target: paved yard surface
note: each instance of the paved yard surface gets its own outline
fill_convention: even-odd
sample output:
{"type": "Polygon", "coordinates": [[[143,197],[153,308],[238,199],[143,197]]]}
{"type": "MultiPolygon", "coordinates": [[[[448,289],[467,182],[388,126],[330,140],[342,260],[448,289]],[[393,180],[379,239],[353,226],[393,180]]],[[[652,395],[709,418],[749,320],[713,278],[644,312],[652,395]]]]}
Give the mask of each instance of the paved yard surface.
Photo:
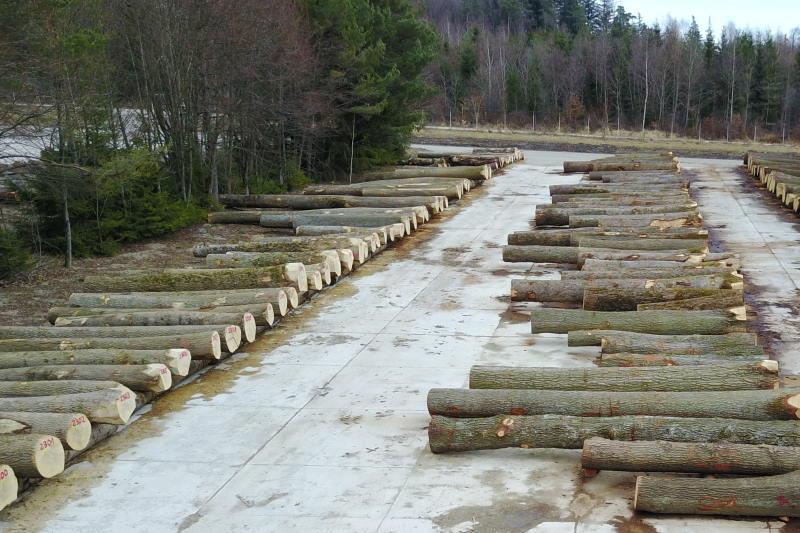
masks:
{"type": "MultiPolygon", "coordinates": [[[[432,387],[465,387],[469,367],[474,363],[589,367],[593,349],[567,349],[565,335],[531,335],[524,307],[507,305],[511,276],[558,277],[555,271],[502,263],[499,249],[509,232],[527,228],[535,204],[548,201],[547,185],[577,181],[578,177],[557,175],[563,160],[596,157],[586,153],[528,152],[526,161],[514,167],[396,249],[388,251],[312,303],[242,355],[161,399],[130,428],[85,455],[86,459],[0,515],[0,525],[7,531],[46,531],[59,532],[280,531],[409,532],[450,531],[523,532],[776,531],[793,527],[777,521],[718,521],[678,518],[638,519],[629,513],[634,475],[605,472],[587,482],[580,480],[577,450],[503,450],[434,457],[427,448],[426,392],[432,387]]],[[[772,209],[734,170],[731,162],[696,160],[686,165],[703,174],[699,199],[716,236],[745,254],[745,263],[761,292],[750,298],[787,367],[796,369],[795,288],[799,277],[793,220],[772,209]]]]}

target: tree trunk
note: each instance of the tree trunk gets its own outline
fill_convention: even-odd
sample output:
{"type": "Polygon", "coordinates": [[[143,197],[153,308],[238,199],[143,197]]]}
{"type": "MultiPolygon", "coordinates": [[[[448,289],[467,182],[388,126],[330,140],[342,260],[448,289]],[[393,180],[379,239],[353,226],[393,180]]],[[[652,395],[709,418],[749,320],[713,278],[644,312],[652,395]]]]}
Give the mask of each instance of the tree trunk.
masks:
{"type": "Polygon", "coordinates": [[[508,245],[577,246],[583,238],[589,238],[609,240],[615,242],[627,239],[652,240],[674,240],[679,242],[683,240],[705,240],[707,236],[707,230],[696,228],[671,228],[664,231],[653,228],[627,228],[623,231],[617,232],[611,232],[603,228],[587,228],[538,229],[531,231],[517,231],[508,235],[508,245]]]}
{"type": "Polygon", "coordinates": [[[729,364],[732,360],[746,362],[757,362],[764,359],[764,355],[749,355],[739,356],[708,354],[697,355],[675,354],[662,355],[655,354],[614,353],[616,354],[603,354],[595,360],[595,364],[602,367],[630,367],[653,366],[685,366],[729,364]]]}
{"type": "Polygon", "coordinates": [[[254,342],[256,335],[256,326],[268,324],[272,304],[264,304],[264,307],[269,306],[269,311],[259,314],[257,318],[249,312],[234,312],[230,313],[211,311],[193,311],[168,309],[127,313],[114,313],[99,315],[71,317],[60,317],[55,320],[55,327],[115,327],[138,326],[146,327],[159,326],[184,326],[188,325],[203,326],[213,326],[217,324],[227,324],[236,325],[240,327],[245,339],[249,342],[254,342]]]}
{"type": "Polygon", "coordinates": [[[658,335],[620,331],[597,330],[593,331],[571,331],[568,336],[568,346],[601,346],[602,353],[649,353],[699,355],[704,354],[729,355],[760,355],[764,353],[762,348],[758,346],[756,334],[742,332],[738,333],[703,335],[658,335]]]}
{"type": "Polygon", "coordinates": [[[671,203],[666,205],[648,206],[610,207],[564,207],[560,205],[552,207],[537,206],[535,214],[535,222],[537,226],[559,226],[568,225],[571,216],[586,215],[604,215],[625,216],[685,212],[696,212],[696,206],[682,203],[671,203]]]}
{"type": "Polygon", "coordinates": [[[136,396],[132,391],[122,386],[111,389],[107,389],[90,392],[70,394],[60,394],[49,396],[21,397],[0,397],[0,411],[15,411],[45,413],[84,413],[92,423],[103,423],[119,425],[126,424],[129,420],[136,406],[136,396]]]}
{"type": "Polygon", "coordinates": [[[702,216],[696,213],[688,212],[679,212],[677,213],[666,213],[646,215],[617,216],[613,215],[575,215],[569,217],[569,226],[574,228],[581,227],[605,227],[613,225],[627,227],[657,227],[661,228],[674,227],[699,227],[702,223],[702,216]]]}
{"type": "Polygon", "coordinates": [[[779,446],[718,443],[699,443],[659,441],[640,441],[624,442],[596,437],[587,439],[584,443],[581,459],[583,468],[595,471],[605,470],[643,472],[668,472],[714,474],[765,475],[783,474],[800,469],[800,448],[779,446]]]}
{"type": "Polygon", "coordinates": [[[186,376],[189,370],[191,359],[190,351],[183,349],[170,349],[168,350],[88,350],[54,351],[10,352],[0,352],[0,369],[5,369],[54,365],[133,365],[162,364],[168,367],[173,375],[186,376]]]}
{"type": "MultiPolygon", "coordinates": [[[[724,309],[744,306],[742,291],[730,289],[718,289],[688,288],[682,285],[677,288],[665,289],[660,287],[640,289],[596,288],[589,287],[584,291],[583,300],[583,306],[584,310],[607,311],[635,311],[667,309],[691,309],[691,307],[674,306],[658,307],[664,304],[675,304],[681,302],[700,298],[715,302],[719,301],[732,304],[719,307],[711,307],[706,309],[724,309]],[[653,302],[657,303],[656,307],[648,308],[653,302]]],[[[679,280],[688,278],[674,278],[679,280]]]]}
{"type": "Polygon", "coordinates": [[[404,224],[406,233],[411,233],[416,227],[416,223],[407,215],[383,214],[330,214],[305,214],[305,212],[298,212],[298,214],[290,215],[282,215],[262,214],[260,221],[260,226],[274,228],[294,228],[306,225],[344,225],[368,228],[399,223],[404,224]]]}
{"type": "Polygon", "coordinates": [[[298,252],[315,251],[345,248],[351,250],[356,261],[363,264],[367,259],[369,252],[369,247],[362,238],[340,237],[298,237],[278,238],[274,237],[263,241],[210,245],[205,244],[194,246],[193,253],[195,257],[205,257],[210,254],[219,254],[233,251],[248,252],[298,252]]]}
{"type": "Polygon", "coordinates": [[[0,412],[0,419],[16,421],[29,427],[32,433],[51,435],[55,436],[69,449],[78,451],[84,449],[89,445],[92,433],[92,426],[86,415],[79,413],[43,413],[21,412],[0,412]]]}
{"type": "Polygon", "coordinates": [[[424,206],[436,214],[445,208],[444,203],[445,197],[435,196],[381,197],[369,197],[349,195],[299,195],[220,195],[221,204],[231,207],[268,208],[304,210],[309,209],[369,207],[370,208],[390,208],[424,206]]]}
{"type": "Polygon", "coordinates": [[[566,333],[575,330],[607,329],[661,335],[686,335],[690,334],[715,335],[745,330],[746,323],[743,315],[724,311],[644,311],[610,312],[567,309],[542,309],[532,309],[531,316],[531,333],[566,333]]]}
{"type": "Polygon", "coordinates": [[[743,289],[743,277],[735,273],[735,269],[728,267],[677,264],[675,267],[659,268],[627,269],[623,268],[615,270],[564,270],[560,272],[562,281],[585,280],[585,281],[600,280],[627,279],[633,278],[638,279],[665,280],[677,278],[693,279],[707,277],[718,277],[723,284],[720,288],[735,288],[739,290],[743,289]]]}
{"type": "Polygon", "coordinates": [[[245,211],[231,210],[233,211],[210,212],[207,217],[208,224],[242,224],[259,225],[261,216],[264,212],[260,211],[245,211]]]}
{"type": "Polygon", "coordinates": [[[654,310],[710,310],[725,309],[744,308],[743,292],[739,291],[732,291],[724,295],[722,290],[720,294],[701,297],[678,299],[664,302],[642,303],[637,306],[637,310],[641,311],[654,310]]]}
{"type": "Polygon", "coordinates": [[[588,161],[564,161],[564,173],[585,173],[595,171],[646,171],[675,170],[678,168],[676,163],[670,159],[658,160],[639,160],[633,159],[627,160],[612,158],[607,163],[602,160],[588,161]]]}
{"type": "Polygon", "coordinates": [[[590,248],[629,250],[654,251],[687,250],[693,253],[704,253],[708,252],[708,241],[705,239],[690,239],[686,238],[676,239],[650,238],[630,238],[618,236],[610,236],[606,237],[600,236],[577,236],[575,239],[579,247],[590,248]]]}
{"type": "Polygon", "coordinates": [[[635,440],[689,442],[724,442],[742,444],[789,446],[800,446],[800,425],[795,421],[757,421],[714,418],[689,418],[634,416],[602,417],[577,417],[557,415],[524,416],[501,415],[487,418],[456,418],[433,416],[428,431],[430,448],[433,453],[509,448],[554,448],[581,449],[585,440],[594,437],[600,437],[623,441],[635,440]]]}
{"type": "Polygon", "coordinates": [[[683,367],[554,368],[548,367],[504,367],[472,366],[470,373],[470,388],[481,389],[523,389],[632,392],[649,391],[697,391],[712,390],[721,391],[777,388],[779,384],[778,363],[769,359],[753,363],[729,363],[724,365],[683,367]]]}
{"type": "Polygon", "coordinates": [[[241,289],[278,288],[288,285],[295,286],[299,292],[305,292],[307,288],[304,266],[300,263],[291,263],[286,265],[258,268],[226,269],[168,269],[160,271],[140,271],[122,272],[106,275],[93,275],[85,277],[84,288],[88,291],[100,292],[175,291],[241,289]]]}
{"type": "Polygon", "coordinates": [[[504,262],[563,263],[582,265],[585,260],[591,258],[596,259],[634,261],[645,260],[651,260],[685,262],[690,259],[699,258],[701,254],[693,256],[690,249],[670,251],[651,251],[623,250],[599,248],[587,248],[556,246],[523,246],[505,245],[502,252],[504,262]]]}
{"type": "Polygon", "coordinates": [[[630,392],[487,389],[433,389],[429,391],[427,399],[429,414],[461,418],[487,417],[504,414],[523,415],[553,414],[589,417],[606,417],[636,415],[700,418],[724,418],[754,420],[797,420],[800,403],[799,391],[773,390],[752,390],[729,392],[694,391],[690,392],[630,392]]]}
{"type": "Polygon", "coordinates": [[[795,503],[800,499],[800,473],[796,471],[785,474],[752,478],[723,479],[707,478],[678,478],[670,479],[642,476],[637,477],[634,499],[634,510],[655,513],[717,515],[734,516],[784,516],[795,517],[800,516],[800,510],[795,503]]]}
{"type": "Polygon", "coordinates": [[[691,288],[705,290],[712,289],[717,290],[726,284],[727,276],[713,275],[709,276],[692,276],[661,279],[630,277],[626,279],[609,278],[595,279],[542,280],[512,279],[510,301],[523,301],[577,303],[585,302],[587,290],[594,289],[599,291],[606,289],[620,295],[617,300],[622,306],[625,302],[631,310],[636,310],[634,302],[639,294],[668,294],[668,291],[687,290],[691,288]]]}
{"type": "MultiPolygon", "coordinates": [[[[289,292],[284,288],[268,288],[263,289],[201,293],[191,291],[187,292],[123,293],[71,293],[68,304],[74,307],[83,307],[133,309],[211,309],[223,306],[233,306],[270,303],[281,315],[285,315],[290,304],[292,308],[298,307],[297,292],[292,288],[289,292]]],[[[0,329],[0,338],[3,333],[0,329]]]]}
{"type": "MultiPolygon", "coordinates": [[[[164,350],[180,348],[190,351],[192,359],[207,360],[220,359],[222,351],[222,338],[225,342],[225,350],[229,353],[234,353],[241,343],[241,329],[237,326],[210,326],[214,328],[221,328],[226,334],[221,337],[218,330],[193,330],[182,333],[177,331],[173,334],[150,336],[122,337],[113,337],[93,336],[83,328],[47,328],[65,332],[64,337],[30,338],[13,338],[0,340],[0,352],[75,350],[102,349],[147,350],[164,350]],[[71,329],[78,329],[78,334],[87,335],[86,337],[74,337],[69,334],[71,329]]],[[[118,334],[123,335],[126,333],[114,331],[121,328],[104,328],[106,334],[118,334]]],[[[133,331],[128,335],[137,335],[133,331]]],[[[144,332],[139,335],[148,334],[144,332]]]]}
{"type": "Polygon", "coordinates": [[[479,166],[437,167],[430,168],[428,167],[418,169],[410,168],[398,168],[389,173],[369,173],[369,177],[385,177],[389,179],[407,178],[424,177],[422,178],[437,177],[455,177],[481,181],[492,178],[492,169],[487,165],[479,166]]]}
{"type": "Polygon", "coordinates": [[[65,465],[65,452],[60,440],[56,436],[37,434],[19,434],[17,435],[0,435],[0,463],[9,465],[17,476],[32,478],[51,478],[63,472],[65,465]]]}
{"type": "Polygon", "coordinates": [[[678,269],[684,269],[684,275],[704,274],[706,268],[726,268],[727,272],[732,272],[740,269],[738,258],[717,260],[710,254],[706,254],[705,260],[698,263],[681,263],[672,261],[642,260],[638,261],[606,260],[587,258],[584,263],[583,270],[592,273],[607,273],[616,271],[616,275],[630,276],[645,270],[655,270],[666,271],[678,269]]]}
{"type": "Polygon", "coordinates": [[[60,380],[90,380],[115,381],[135,391],[141,391],[162,392],[170,388],[172,384],[171,374],[168,368],[162,364],[124,365],[53,365],[24,368],[15,368],[0,370],[0,381],[37,381],[60,380]]]}
{"type": "Polygon", "coordinates": [[[331,271],[337,275],[341,275],[342,267],[338,253],[334,250],[323,250],[325,251],[283,252],[230,252],[223,254],[210,254],[206,256],[206,263],[209,268],[243,268],[275,266],[291,263],[302,263],[307,266],[311,264],[326,263],[331,271]]]}

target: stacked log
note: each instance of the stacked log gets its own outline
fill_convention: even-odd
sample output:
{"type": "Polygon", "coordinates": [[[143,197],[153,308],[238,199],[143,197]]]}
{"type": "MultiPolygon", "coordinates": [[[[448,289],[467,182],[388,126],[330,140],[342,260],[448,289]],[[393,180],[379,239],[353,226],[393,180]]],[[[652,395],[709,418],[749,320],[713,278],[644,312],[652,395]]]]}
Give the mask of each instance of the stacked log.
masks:
{"type": "Polygon", "coordinates": [[[447,156],[429,166],[427,157],[411,157],[404,166],[357,179],[353,185],[312,186],[301,194],[273,195],[221,195],[220,202],[229,209],[209,214],[209,223],[258,225],[275,230],[257,240],[194,246],[194,256],[205,258],[205,267],[109,272],[85,277],[82,291],[71,294],[68,304],[50,307],[47,318],[54,327],[26,326],[0,326],[0,508],[17,499],[17,478],[47,478],[61,473],[67,461],[130,421],[135,410],[191,375],[235,353],[320,290],[356,270],[364,262],[449,208],[450,203],[494,176],[495,171],[522,158],[519,150],[447,156]]]}
{"type": "MultiPolygon", "coordinates": [[[[768,477],[716,479],[638,477],[633,507],[650,512],[782,516],[800,515],[791,503],[800,466],[800,389],[781,388],[778,362],[770,360],[749,327],[740,257],[711,248],[698,206],[690,197],[691,180],[678,173],[681,165],[671,154],[634,154],[584,162],[566,162],[564,172],[588,172],[580,183],[550,186],[552,205],[537,205],[533,230],[512,233],[502,253],[504,261],[559,265],[561,279],[512,279],[512,302],[537,302],[529,308],[532,334],[566,334],[568,346],[599,347],[590,366],[577,368],[476,366],[471,369],[468,389],[432,389],[428,396],[430,449],[435,453],[504,448],[583,448],[582,465],[587,476],[610,470],[768,477]]],[[[800,157],[781,159],[748,153],[747,168],[784,199],[800,191],[800,157]]]]}
{"type": "Polygon", "coordinates": [[[744,162],[747,172],[756,180],[758,185],[776,196],[785,207],[792,210],[796,213],[800,213],[800,155],[784,153],[780,154],[762,153],[750,151],[744,155],[744,162]]]}

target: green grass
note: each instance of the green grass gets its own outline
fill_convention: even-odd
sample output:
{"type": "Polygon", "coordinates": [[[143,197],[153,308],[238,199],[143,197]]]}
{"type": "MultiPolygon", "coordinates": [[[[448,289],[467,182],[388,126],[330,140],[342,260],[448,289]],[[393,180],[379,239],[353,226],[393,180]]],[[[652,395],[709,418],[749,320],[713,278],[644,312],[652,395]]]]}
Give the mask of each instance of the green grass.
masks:
{"type": "Polygon", "coordinates": [[[659,132],[648,132],[644,134],[637,132],[613,132],[605,137],[600,134],[580,134],[536,133],[530,131],[516,130],[425,127],[416,133],[415,140],[438,141],[444,144],[448,142],[478,144],[482,142],[515,144],[522,148],[540,148],[562,149],[572,151],[648,151],[671,150],[680,155],[714,155],[740,158],[748,149],[762,152],[783,153],[800,151],[800,145],[793,143],[781,144],[755,143],[751,141],[737,141],[731,142],[693,139],[682,137],[669,138],[659,132]]]}

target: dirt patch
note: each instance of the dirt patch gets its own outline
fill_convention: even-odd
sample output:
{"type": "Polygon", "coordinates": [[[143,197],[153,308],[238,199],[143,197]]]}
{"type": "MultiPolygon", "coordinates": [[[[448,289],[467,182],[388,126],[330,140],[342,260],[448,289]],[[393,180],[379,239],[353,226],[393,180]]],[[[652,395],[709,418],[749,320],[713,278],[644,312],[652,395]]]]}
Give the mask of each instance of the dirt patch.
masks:
{"type": "Polygon", "coordinates": [[[125,246],[114,256],[76,259],[71,270],[63,268],[63,257],[43,256],[32,272],[24,278],[0,285],[0,323],[7,325],[46,325],[46,314],[49,307],[66,305],[70,293],[82,291],[83,279],[89,274],[107,274],[124,270],[163,268],[201,267],[205,265],[204,259],[193,257],[191,250],[194,245],[201,242],[214,243],[234,242],[242,240],[250,240],[267,235],[286,234],[286,232],[273,231],[253,225],[225,225],[199,224],[159,238],[125,246]]]}
{"type": "Polygon", "coordinates": [[[656,533],[657,529],[651,525],[647,524],[638,516],[633,516],[629,518],[617,516],[611,521],[611,525],[613,525],[618,533],[656,533]]]}

